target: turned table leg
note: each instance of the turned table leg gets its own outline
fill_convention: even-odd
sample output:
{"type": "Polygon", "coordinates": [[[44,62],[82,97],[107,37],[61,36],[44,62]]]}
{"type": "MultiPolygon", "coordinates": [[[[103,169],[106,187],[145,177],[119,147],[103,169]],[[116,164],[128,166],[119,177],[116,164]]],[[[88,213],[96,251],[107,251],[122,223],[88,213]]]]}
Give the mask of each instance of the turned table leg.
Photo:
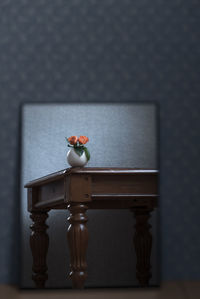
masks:
{"type": "Polygon", "coordinates": [[[134,240],[133,238],[136,255],[137,259],[136,266],[136,276],[139,282],[140,286],[148,286],[149,281],[152,275],[151,274],[150,270],[151,268],[150,261],[152,245],[152,236],[150,232],[151,225],[148,222],[148,218],[149,220],[151,210],[146,209],[142,209],[134,208],[132,210],[134,213],[136,220],[135,229],[134,240]]]}
{"type": "Polygon", "coordinates": [[[33,262],[32,271],[33,269],[32,279],[34,280],[36,287],[40,288],[44,288],[45,284],[45,281],[48,279],[47,270],[46,258],[48,249],[49,242],[49,238],[47,232],[46,234],[46,230],[48,227],[45,223],[46,220],[48,216],[48,212],[32,212],[30,216],[30,217],[33,221],[33,223],[30,227],[32,231],[30,238],[30,245],[32,253],[33,258],[33,262]]]}
{"type": "Polygon", "coordinates": [[[86,225],[87,217],[85,213],[87,209],[86,205],[82,203],[71,203],[67,206],[70,212],[70,216],[68,217],[69,225],[67,234],[69,247],[70,251],[70,271],[69,276],[72,280],[72,284],[74,288],[84,288],[84,283],[87,277],[87,273],[86,270],[87,266],[86,259],[86,253],[88,242],[88,230],[86,225]]]}

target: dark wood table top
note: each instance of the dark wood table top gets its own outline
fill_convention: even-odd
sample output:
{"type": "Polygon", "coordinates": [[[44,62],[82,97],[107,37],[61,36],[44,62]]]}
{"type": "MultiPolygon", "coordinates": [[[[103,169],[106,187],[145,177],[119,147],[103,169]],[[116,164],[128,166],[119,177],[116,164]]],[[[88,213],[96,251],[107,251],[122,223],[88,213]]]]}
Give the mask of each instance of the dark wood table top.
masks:
{"type": "Polygon", "coordinates": [[[147,168],[133,168],[105,167],[72,167],[65,169],[61,170],[31,181],[24,185],[25,188],[29,188],[42,185],[47,183],[61,179],[63,177],[68,176],[72,174],[86,174],[97,175],[102,174],[111,175],[113,174],[118,175],[116,174],[121,175],[126,174],[124,175],[145,174],[157,174],[159,170],[147,168]]]}
{"type": "Polygon", "coordinates": [[[115,207],[122,208],[130,207],[134,202],[134,205],[145,204],[147,203],[155,206],[157,202],[158,194],[157,186],[158,170],[154,169],[134,168],[86,167],[71,167],[28,182],[24,187],[28,189],[28,210],[47,208],[60,209],[64,209],[69,202],[87,202],[91,208],[111,208],[115,203],[115,207]]]}

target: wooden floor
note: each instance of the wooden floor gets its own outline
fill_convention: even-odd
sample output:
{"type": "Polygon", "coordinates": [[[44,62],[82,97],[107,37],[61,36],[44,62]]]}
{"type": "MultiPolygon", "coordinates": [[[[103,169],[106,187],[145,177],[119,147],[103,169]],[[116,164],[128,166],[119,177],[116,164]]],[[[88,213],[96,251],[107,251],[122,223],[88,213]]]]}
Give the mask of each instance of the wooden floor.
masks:
{"type": "Polygon", "coordinates": [[[128,288],[122,289],[88,289],[80,291],[74,290],[46,290],[42,291],[34,290],[19,290],[13,286],[5,285],[0,285],[0,298],[5,299],[65,299],[101,299],[99,298],[108,299],[134,299],[132,298],[141,299],[196,299],[200,298],[200,281],[172,281],[168,282],[163,282],[161,288],[139,289],[128,288]]]}

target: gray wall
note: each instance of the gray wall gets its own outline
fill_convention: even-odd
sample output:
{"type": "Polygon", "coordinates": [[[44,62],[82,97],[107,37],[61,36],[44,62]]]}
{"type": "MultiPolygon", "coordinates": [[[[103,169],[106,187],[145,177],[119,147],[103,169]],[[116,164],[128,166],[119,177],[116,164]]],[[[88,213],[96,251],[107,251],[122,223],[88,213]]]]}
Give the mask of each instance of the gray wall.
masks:
{"type": "MultiPolygon", "coordinates": [[[[156,106],[152,104],[38,104],[32,105],[23,105],[22,118],[22,148],[21,213],[22,221],[21,225],[22,243],[22,279],[21,286],[26,287],[33,287],[31,276],[31,267],[32,259],[28,243],[30,231],[29,226],[31,222],[27,210],[26,190],[22,187],[28,181],[59,170],[69,167],[66,161],[66,154],[69,149],[65,140],[65,136],[78,135],[87,135],[90,139],[88,146],[92,156],[87,166],[124,167],[138,167],[157,168],[157,152],[156,145],[157,139],[156,106]]],[[[110,210],[106,211],[88,210],[89,221],[88,225],[90,236],[88,251],[88,278],[86,283],[87,287],[102,286],[121,286],[138,285],[135,276],[135,255],[132,242],[134,221],[132,215],[129,211],[110,210]]],[[[66,276],[69,269],[69,256],[66,237],[68,211],[51,211],[48,219],[50,242],[48,258],[49,276],[47,287],[71,287],[71,282],[66,280],[66,276]]],[[[151,284],[158,283],[157,266],[159,262],[156,252],[157,237],[156,228],[156,216],[153,215],[153,226],[154,244],[152,257],[153,273],[151,284]]]]}

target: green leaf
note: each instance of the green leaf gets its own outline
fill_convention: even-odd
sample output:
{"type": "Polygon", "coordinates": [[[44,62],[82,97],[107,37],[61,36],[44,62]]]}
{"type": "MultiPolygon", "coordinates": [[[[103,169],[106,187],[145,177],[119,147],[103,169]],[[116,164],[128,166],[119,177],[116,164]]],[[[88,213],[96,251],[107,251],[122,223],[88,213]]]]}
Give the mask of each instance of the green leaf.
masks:
{"type": "Polygon", "coordinates": [[[85,154],[88,161],[90,160],[90,154],[87,148],[85,146],[84,148],[85,154]]]}
{"type": "Polygon", "coordinates": [[[75,152],[80,156],[82,155],[84,150],[83,149],[83,148],[78,147],[74,147],[75,152]]]}

